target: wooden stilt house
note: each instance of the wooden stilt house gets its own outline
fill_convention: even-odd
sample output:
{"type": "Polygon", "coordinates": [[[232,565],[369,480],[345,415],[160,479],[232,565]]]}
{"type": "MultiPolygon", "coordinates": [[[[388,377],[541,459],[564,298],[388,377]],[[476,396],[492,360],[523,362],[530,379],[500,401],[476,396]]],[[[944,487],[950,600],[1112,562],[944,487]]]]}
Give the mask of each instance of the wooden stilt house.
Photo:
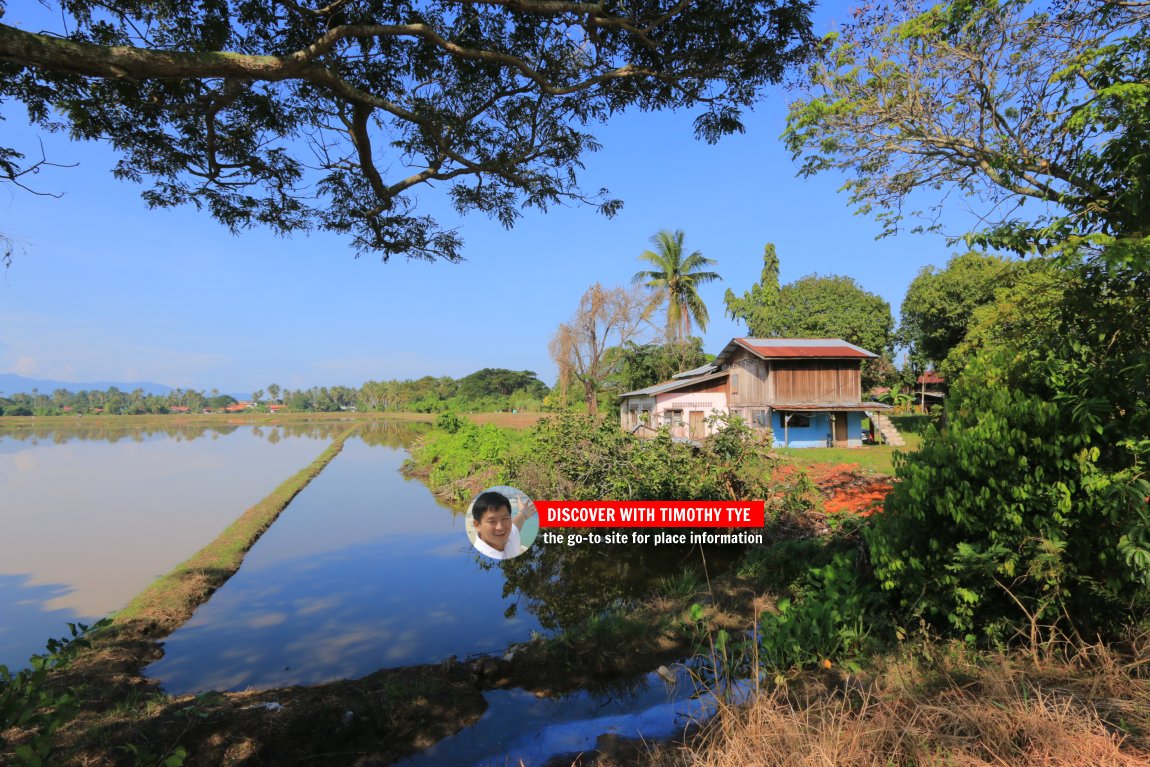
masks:
{"type": "Polygon", "coordinates": [[[624,394],[621,398],[621,426],[636,433],[649,433],[663,425],[671,426],[673,435],[698,440],[707,434],[706,417],[716,411],[738,414],[754,428],[772,430],[776,447],[862,446],[864,414],[886,411],[889,405],[861,400],[861,363],[877,355],[840,339],[732,338],[711,364],[675,376],[673,380],[624,394]]]}

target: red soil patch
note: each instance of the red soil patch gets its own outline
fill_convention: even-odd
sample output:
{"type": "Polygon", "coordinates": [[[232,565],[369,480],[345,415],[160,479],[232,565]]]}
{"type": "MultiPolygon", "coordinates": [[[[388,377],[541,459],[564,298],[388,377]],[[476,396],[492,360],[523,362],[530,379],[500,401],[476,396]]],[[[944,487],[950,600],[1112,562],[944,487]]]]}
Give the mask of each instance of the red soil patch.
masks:
{"type": "Polygon", "coordinates": [[[792,477],[803,470],[820,491],[825,499],[823,506],[826,513],[830,514],[846,512],[866,516],[882,509],[886,497],[893,486],[893,478],[864,472],[857,464],[817,464],[801,469],[794,466],[783,466],[779,472],[780,478],[792,477]]]}

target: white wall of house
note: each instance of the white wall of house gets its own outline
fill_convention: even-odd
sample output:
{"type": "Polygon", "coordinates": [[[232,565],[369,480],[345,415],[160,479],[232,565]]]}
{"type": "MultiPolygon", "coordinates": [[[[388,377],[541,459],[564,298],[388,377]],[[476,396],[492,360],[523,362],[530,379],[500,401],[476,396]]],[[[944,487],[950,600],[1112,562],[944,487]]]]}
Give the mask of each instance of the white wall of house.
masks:
{"type": "Polygon", "coordinates": [[[708,436],[716,430],[706,423],[706,419],[714,414],[716,410],[725,413],[727,409],[727,398],[724,392],[704,392],[694,393],[668,392],[657,395],[655,409],[655,425],[661,427],[667,423],[672,423],[672,435],[677,437],[708,436]],[[700,413],[703,422],[701,435],[690,435],[691,412],[700,413]]]}

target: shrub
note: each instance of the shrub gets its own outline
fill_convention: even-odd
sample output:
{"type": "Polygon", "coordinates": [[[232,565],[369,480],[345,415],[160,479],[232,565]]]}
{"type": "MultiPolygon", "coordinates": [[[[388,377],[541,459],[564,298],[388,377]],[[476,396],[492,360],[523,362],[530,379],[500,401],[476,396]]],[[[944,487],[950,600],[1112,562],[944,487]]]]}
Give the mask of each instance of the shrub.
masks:
{"type": "Polygon", "coordinates": [[[1083,265],[1066,272],[1067,287],[1049,328],[1028,331],[1031,343],[983,350],[954,385],[946,431],[928,430],[919,451],[898,460],[899,480],[867,538],[876,574],[904,622],[920,617],[937,630],[984,638],[1005,638],[1015,630],[1055,624],[1088,637],[1114,636],[1131,621],[1131,610],[1145,609],[1150,578],[1150,485],[1145,478],[1150,449],[1150,319],[1145,309],[1150,299],[1150,276],[1083,265]]]}

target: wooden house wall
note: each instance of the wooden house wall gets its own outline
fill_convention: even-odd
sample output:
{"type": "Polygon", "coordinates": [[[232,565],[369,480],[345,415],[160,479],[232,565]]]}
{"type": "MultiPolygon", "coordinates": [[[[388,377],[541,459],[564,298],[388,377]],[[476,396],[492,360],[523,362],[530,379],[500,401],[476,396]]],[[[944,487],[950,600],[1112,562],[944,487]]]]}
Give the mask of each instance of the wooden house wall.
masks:
{"type": "Polygon", "coordinates": [[[769,401],[770,387],[767,362],[744,350],[738,350],[732,356],[729,367],[728,385],[729,389],[728,400],[731,407],[762,404],[769,401]],[[737,375],[737,387],[735,381],[737,375]]]}
{"type": "Polygon", "coordinates": [[[803,404],[857,402],[861,400],[861,375],[859,361],[835,360],[773,360],[772,364],[771,377],[774,389],[772,403],[780,405],[790,403],[803,404]]]}

